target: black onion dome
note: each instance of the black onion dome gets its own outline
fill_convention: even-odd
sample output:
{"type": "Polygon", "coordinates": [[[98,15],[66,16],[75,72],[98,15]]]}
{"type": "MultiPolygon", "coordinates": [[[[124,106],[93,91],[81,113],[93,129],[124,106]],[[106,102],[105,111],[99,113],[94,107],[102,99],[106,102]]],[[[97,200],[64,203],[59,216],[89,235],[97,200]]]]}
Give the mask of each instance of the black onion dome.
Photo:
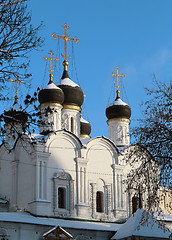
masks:
{"type": "Polygon", "coordinates": [[[27,122],[28,118],[28,115],[25,110],[24,112],[21,107],[19,107],[18,103],[14,103],[12,107],[11,107],[7,110],[4,111],[4,120],[6,124],[18,123],[25,124],[27,122]]]}
{"type": "Polygon", "coordinates": [[[89,122],[85,120],[81,117],[80,120],[80,135],[88,135],[89,136],[91,132],[91,126],[89,122]]]}
{"type": "Polygon", "coordinates": [[[106,115],[108,119],[109,121],[109,119],[118,118],[124,118],[129,119],[131,115],[131,109],[128,104],[124,103],[119,97],[117,98],[116,98],[114,102],[111,104],[107,106],[106,111],[106,115]]]}
{"type": "Polygon", "coordinates": [[[57,103],[62,104],[64,100],[64,95],[63,91],[52,82],[50,82],[46,87],[41,90],[40,91],[38,95],[38,99],[40,103],[40,104],[47,103],[57,103]]]}
{"type": "Polygon", "coordinates": [[[84,96],[83,92],[79,85],[78,85],[72,81],[69,77],[67,70],[64,70],[62,77],[58,85],[58,87],[62,89],[64,93],[64,100],[63,105],[72,105],[81,107],[82,103],[83,105],[84,96]]]}

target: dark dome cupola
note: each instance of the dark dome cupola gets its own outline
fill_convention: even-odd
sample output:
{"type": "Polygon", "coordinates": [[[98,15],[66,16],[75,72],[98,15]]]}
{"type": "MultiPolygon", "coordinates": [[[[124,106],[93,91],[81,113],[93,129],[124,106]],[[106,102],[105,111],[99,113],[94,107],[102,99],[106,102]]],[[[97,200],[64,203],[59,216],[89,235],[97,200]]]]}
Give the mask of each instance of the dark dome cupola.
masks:
{"type": "Polygon", "coordinates": [[[58,38],[62,39],[64,42],[64,54],[61,54],[64,59],[63,63],[64,69],[61,79],[58,85],[58,87],[60,87],[64,93],[64,99],[62,113],[62,129],[65,129],[71,132],[77,136],[80,137],[80,115],[81,107],[83,102],[84,96],[83,92],[79,85],[78,85],[71,80],[68,74],[67,68],[69,64],[67,60],[70,56],[71,55],[67,55],[67,42],[70,41],[74,42],[77,44],[79,41],[76,36],[74,38],[68,37],[67,33],[67,29],[69,29],[69,25],[68,27],[66,23],[62,26],[64,29],[64,35],[62,36],[57,35],[56,33],[52,34],[52,36],[55,40],[58,38]]]}
{"type": "Polygon", "coordinates": [[[58,87],[59,87],[63,90],[64,94],[64,100],[63,105],[64,107],[69,106],[71,106],[71,108],[76,108],[80,109],[81,105],[83,104],[84,96],[83,92],[79,85],[78,85],[71,80],[68,74],[67,68],[68,64],[68,63],[65,59],[63,63],[64,69],[63,74],[61,79],[58,85],[58,87]]]}
{"type": "Polygon", "coordinates": [[[20,84],[24,82],[20,80],[18,80],[18,74],[15,75],[15,80],[11,79],[10,80],[10,81],[15,83],[15,92],[14,90],[15,95],[15,99],[14,103],[9,109],[4,111],[4,120],[6,124],[15,124],[13,123],[20,124],[25,124],[27,122],[28,118],[28,113],[27,115],[26,111],[22,110],[22,108],[18,103],[18,99],[17,92],[18,94],[17,84],[20,83],[20,84]]]}
{"type": "Polygon", "coordinates": [[[22,108],[18,103],[18,99],[17,92],[18,94],[17,88],[17,84],[20,83],[20,84],[24,82],[22,81],[17,79],[18,75],[16,73],[16,78],[15,80],[11,79],[12,80],[10,81],[15,83],[15,99],[14,103],[9,109],[5,110],[3,116],[5,123],[4,128],[5,126],[6,132],[6,141],[13,142],[18,138],[18,136],[24,133],[26,129],[28,119],[28,115],[26,111],[22,109],[22,108]]]}
{"type": "Polygon", "coordinates": [[[15,101],[13,105],[7,110],[4,111],[4,120],[6,124],[25,124],[27,122],[28,118],[28,113],[27,115],[26,111],[22,110],[23,109],[19,106],[18,102],[15,101]]]}
{"type": "Polygon", "coordinates": [[[109,128],[109,137],[118,147],[122,147],[128,145],[129,145],[129,126],[131,114],[131,109],[129,105],[122,101],[120,97],[119,84],[119,78],[124,78],[124,76],[123,74],[119,74],[120,71],[117,66],[115,70],[117,72],[115,73],[110,74],[114,77],[116,77],[117,96],[115,100],[110,104],[107,106],[106,111],[106,116],[108,119],[107,124],[108,122],[109,128]]]}
{"type": "Polygon", "coordinates": [[[40,133],[42,134],[46,134],[53,131],[60,130],[61,128],[61,112],[62,106],[64,99],[64,94],[62,90],[53,83],[53,76],[52,72],[54,71],[52,68],[52,62],[53,60],[57,61],[59,59],[55,58],[52,58],[53,53],[50,51],[50,58],[44,57],[45,60],[50,60],[50,67],[49,72],[50,70],[50,76],[49,74],[50,79],[48,85],[41,90],[40,91],[38,95],[38,99],[40,103],[40,110],[41,114],[40,119],[40,133]]]}
{"type": "Polygon", "coordinates": [[[81,115],[80,122],[80,138],[90,138],[91,128],[91,126],[89,122],[84,119],[83,118],[81,115]]]}
{"type": "Polygon", "coordinates": [[[59,60],[56,58],[52,58],[53,54],[52,50],[50,50],[49,55],[50,53],[50,57],[44,57],[45,60],[50,60],[50,67],[49,72],[50,70],[50,76],[49,74],[50,79],[48,85],[40,91],[38,95],[38,99],[41,105],[42,104],[47,104],[51,103],[62,104],[64,100],[64,94],[62,90],[53,83],[53,76],[52,72],[54,71],[52,68],[52,62],[53,60],[57,62],[59,60]]]}
{"type": "Polygon", "coordinates": [[[114,102],[113,102],[109,105],[107,106],[106,111],[106,116],[108,119],[108,120],[116,118],[122,118],[126,119],[130,120],[129,119],[131,115],[131,109],[128,104],[127,104],[120,99],[121,98],[117,96],[114,102]]]}
{"type": "Polygon", "coordinates": [[[47,86],[45,87],[41,90],[40,91],[38,95],[38,99],[41,105],[42,104],[48,104],[53,103],[62,104],[64,100],[64,94],[62,90],[53,83],[52,79],[53,75],[51,73],[50,75],[50,80],[47,86]]]}

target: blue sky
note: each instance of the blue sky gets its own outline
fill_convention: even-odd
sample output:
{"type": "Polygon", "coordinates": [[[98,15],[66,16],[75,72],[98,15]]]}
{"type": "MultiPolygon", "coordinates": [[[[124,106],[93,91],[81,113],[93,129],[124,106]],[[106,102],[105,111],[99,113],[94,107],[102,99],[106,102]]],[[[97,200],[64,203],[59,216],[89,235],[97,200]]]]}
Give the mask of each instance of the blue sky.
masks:
{"type": "MultiPolygon", "coordinates": [[[[151,88],[153,75],[155,73],[158,80],[171,81],[172,71],[172,0],[107,0],[108,1],[100,0],[91,1],[67,0],[63,1],[55,0],[30,0],[27,5],[32,12],[32,22],[35,26],[43,21],[44,26],[40,33],[45,39],[44,45],[40,51],[32,53],[30,57],[31,63],[31,71],[33,76],[32,85],[32,91],[38,86],[43,88],[48,82],[48,71],[45,71],[46,64],[42,57],[47,56],[50,49],[59,57],[59,42],[54,40],[50,35],[55,32],[59,35],[63,35],[63,29],[61,26],[66,22],[70,27],[68,32],[70,37],[77,36],[80,40],[79,44],[74,45],[74,57],[72,54],[72,44],[68,44],[68,52],[70,55],[68,71],[71,78],[74,82],[78,83],[76,73],[80,84],[85,95],[83,111],[83,117],[91,122],[92,130],[91,137],[103,135],[108,137],[108,127],[106,121],[105,111],[107,104],[112,101],[116,91],[113,87],[113,80],[110,75],[117,65],[125,76],[121,89],[121,98],[130,105],[132,112],[131,123],[131,127],[137,124],[136,119],[142,117],[140,104],[146,100],[146,95],[143,87],[151,88]],[[75,67],[72,63],[75,57],[75,67]],[[111,94],[112,90],[114,94],[111,94]]],[[[54,81],[58,82],[63,70],[62,63],[63,59],[60,58],[60,68],[58,63],[54,75],[54,81]]],[[[60,53],[63,52],[63,43],[61,40],[60,45],[60,53]]],[[[22,86],[20,91],[28,91],[22,86]]]]}

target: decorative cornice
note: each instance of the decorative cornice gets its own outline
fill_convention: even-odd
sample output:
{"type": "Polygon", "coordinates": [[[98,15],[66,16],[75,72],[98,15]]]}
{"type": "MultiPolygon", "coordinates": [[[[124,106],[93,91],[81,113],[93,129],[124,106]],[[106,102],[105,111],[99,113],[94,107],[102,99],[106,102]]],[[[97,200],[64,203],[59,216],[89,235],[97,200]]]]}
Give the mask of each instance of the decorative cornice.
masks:
{"type": "Polygon", "coordinates": [[[81,134],[80,137],[81,138],[85,138],[90,139],[91,137],[89,135],[85,134],[81,134]]]}
{"type": "Polygon", "coordinates": [[[114,118],[107,120],[107,123],[114,121],[122,121],[129,122],[130,124],[131,121],[129,119],[125,118],[114,118]]]}
{"type": "Polygon", "coordinates": [[[71,105],[63,105],[63,108],[66,109],[72,109],[76,110],[81,111],[81,108],[79,106],[71,105]]]}

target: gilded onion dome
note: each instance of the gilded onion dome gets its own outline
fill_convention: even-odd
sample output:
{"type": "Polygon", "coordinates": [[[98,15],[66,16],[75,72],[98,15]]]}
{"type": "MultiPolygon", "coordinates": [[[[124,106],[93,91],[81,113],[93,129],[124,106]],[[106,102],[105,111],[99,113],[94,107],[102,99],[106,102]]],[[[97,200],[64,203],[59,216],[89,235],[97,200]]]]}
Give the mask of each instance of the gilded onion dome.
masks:
{"type": "Polygon", "coordinates": [[[82,116],[80,119],[80,134],[81,138],[90,138],[91,128],[91,126],[89,122],[84,119],[83,118],[82,116]]]}
{"type": "Polygon", "coordinates": [[[108,119],[108,120],[116,118],[120,118],[129,119],[131,115],[131,109],[128,104],[127,104],[121,100],[119,96],[117,95],[116,99],[112,103],[107,106],[106,111],[106,115],[108,119]]]}
{"type": "Polygon", "coordinates": [[[54,84],[52,78],[52,76],[54,75],[50,74],[50,80],[47,86],[41,90],[40,91],[38,95],[38,99],[40,103],[40,104],[44,104],[55,103],[62,104],[64,100],[64,94],[62,90],[63,89],[61,89],[54,84]]]}
{"type": "Polygon", "coordinates": [[[68,74],[67,68],[68,64],[69,63],[65,60],[63,63],[64,69],[64,71],[61,79],[58,85],[58,87],[62,89],[64,93],[64,99],[63,106],[68,105],[70,105],[75,106],[80,108],[82,104],[84,99],[84,95],[82,90],[79,85],[78,85],[71,80],[68,74]]]}

